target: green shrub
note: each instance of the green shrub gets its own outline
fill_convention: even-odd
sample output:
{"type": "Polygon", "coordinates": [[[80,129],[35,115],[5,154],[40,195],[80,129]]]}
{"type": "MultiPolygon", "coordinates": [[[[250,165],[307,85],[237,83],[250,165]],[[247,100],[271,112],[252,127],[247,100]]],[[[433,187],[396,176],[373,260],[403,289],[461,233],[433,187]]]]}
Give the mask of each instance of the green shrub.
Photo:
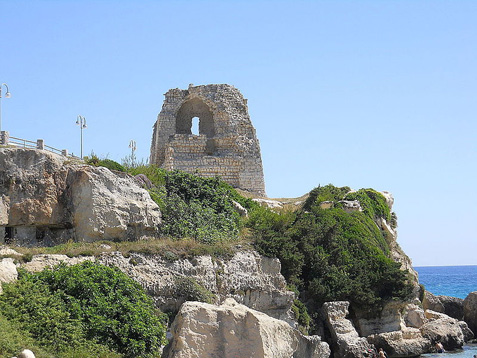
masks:
{"type": "Polygon", "coordinates": [[[207,303],[213,303],[216,297],[208,290],[197,282],[194,278],[190,277],[181,277],[175,279],[176,287],[176,297],[181,297],[188,301],[197,301],[207,303]]]}
{"type": "Polygon", "coordinates": [[[310,324],[311,320],[310,316],[306,307],[300,300],[296,299],[295,299],[292,306],[293,313],[294,311],[295,318],[299,325],[299,329],[303,334],[308,335],[308,332],[310,328],[310,324]]]}
{"type": "Polygon", "coordinates": [[[51,270],[46,270],[36,274],[22,272],[17,283],[7,285],[4,293],[0,298],[0,312],[8,318],[18,323],[38,341],[40,345],[56,352],[67,352],[74,346],[76,351],[91,352],[92,357],[104,356],[110,349],[120,353],[125,357],[155,357],[160,347],[165,341],[165,328],[160,316],[151,299],[145,294],[140,285],[118,270],[86,261],[81,265],[69,266],[61,265],[51,270]]]}
{"type": "Polygon", "coordinates": [[[124,172],[126,171],[124,167],[120,164],[110,159],[101,159],[96,166],[100,166],[108,168],[108,169],[117,171],[124,172]]]}
{"type": "Polygon", "coordinates": [[[391,213],[386,201],[385,197],[380,193],[372,189],[361,189],[357,191],[347,194],[345,200],[358,200],[363,208],[363,212],[367,215],[374,220],[379,217],[385,218],[387,222],[391,222],[391,213]]]}
{"type": "Polygon", "coordinates": [[[86,156],[83,158],[86,164],[92,165],[97,167],[100,166],[105,167],[111,170],[119,171],[124,172],[127,170],[120,164],[119,163],[107,158],[101,159],[96,155],[92,152],[90,156],[86,156]]]}
{"type": "Polygon", "coordinates": [[[330,185],[314,189],[302,209],[294,213],[275,213],[265,209],[255,211],[248,223],[254,234],[256,248],[262,254],[279,258],[282,264],[282,272],[288,282],[313,299],[318,305],[326,301],[343,300],[350,301],[353,307],[376,313],[385,301],[396,298],[405,300],[412,291],[406,272],[400,270],[400,265],[389,258],[389,247],[384,236],[373,221],[377,215],[389,215],[389,210],[382,195],[369,189],[359,191],[351,198],[363,200],[364,212],[346,213],[342,208],[321,209],[319,204],[323,201],[332,200],[341,200],[345,194],[349,192],[349,188],[335,188],[330,185]]]}
{"type": "Polygon", "coordinates": [[[31,336],[28,332],[24,330],[20,324],[14,320],[10,320],[6,317],[0,314],[0,357],[10,357],[18,355],[25,348],[32,350],[37,358],[50,358],[54,356],[45,352],[31,336]]]}
{"type": "Polygon", "coordinates": [[[348,187],[343,187],[339,188],[329,184],[325,186],[319,186],[311,191],[304,204],[303,209],[307,211],[311,210],[312,206],[320,203],[326,201],[336,201],[343,200],[345,195],[352,190],[348,187]]]}

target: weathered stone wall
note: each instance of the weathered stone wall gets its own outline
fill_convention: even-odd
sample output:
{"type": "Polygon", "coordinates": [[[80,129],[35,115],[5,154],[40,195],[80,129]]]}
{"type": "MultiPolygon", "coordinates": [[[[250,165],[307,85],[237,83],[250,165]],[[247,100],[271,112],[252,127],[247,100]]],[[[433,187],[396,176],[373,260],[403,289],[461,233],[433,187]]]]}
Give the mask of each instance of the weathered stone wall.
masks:
{"type": "Polygon", "coordinates": [[[188,90],[172,89],[165,94],[165,99],[162,109],[154,126],[151,148],[150,162],[169,170],[175,169],[198,174],[204,177],[210,177],[219,176],[233,186],[265,197],[265,189],[262,164],[259,143],[248,113],[247,102],[238,90],[232,86],[224,84],[217,85],[189,86],[188,90]],[[199,118],[199,134],[192,134],[192,124],[194,116],[199,118]]]}

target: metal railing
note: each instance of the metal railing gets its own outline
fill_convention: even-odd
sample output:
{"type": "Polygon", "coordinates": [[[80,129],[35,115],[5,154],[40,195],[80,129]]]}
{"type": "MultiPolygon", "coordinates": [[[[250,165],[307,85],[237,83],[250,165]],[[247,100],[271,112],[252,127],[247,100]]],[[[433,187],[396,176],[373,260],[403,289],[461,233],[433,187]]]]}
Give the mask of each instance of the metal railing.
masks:
{"type": "Polygon", "coordinates": [[[69,151],[65,149],[61,150],[44,144],[44,140],[39,138],[36,142],[20,138],[15,137],[11,137],[7,131],[0,131],[0,145],[7,146],[13,146],[33,149],[44,150],[60,155],[75,158],[79,158],[67,152],[69,151]]]}
{"type": "Polygon", "coordinates": [[[4,145],[11,145],[20,146],[26,148],[32,148],[37,149],[37,142],[35,142],[19,138],[13,137],[9,137],[9,139],[7,143],[4,145]]]}

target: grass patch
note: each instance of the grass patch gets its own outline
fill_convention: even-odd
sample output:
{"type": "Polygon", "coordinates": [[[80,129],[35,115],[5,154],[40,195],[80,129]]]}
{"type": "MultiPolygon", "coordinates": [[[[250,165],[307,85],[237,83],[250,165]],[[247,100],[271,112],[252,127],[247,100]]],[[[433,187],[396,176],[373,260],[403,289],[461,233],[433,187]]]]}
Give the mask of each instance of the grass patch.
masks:
{"type": "Polygon", "coordinates": [[[71,242],[51,247],[39,247],[31,248],[16,246],[10,246],[21,255],[3,255],[2,257],[11,257],[20,262],[26,262],[30,261],[34,255],[47,254],[62,254],[69,257],[90,256],[99,257],[102,253],[119,252],[126,257],[133,253],[141,253],[155,255],[159,255],[165,259],[170,261],[181,258],[187,258],[204,255],[208,255],[218,258],[231,258],[240,246],[241,249],[252,249],[252,245],[249,239],[244,238],[240,240],[232,242],[225,241],[214,244],[201,243],[191,238],[174,239],[168,238],[151,238],[138,241],[126,241],[122,242],[102,241],[88,243],[86,242],[71,242]]]}

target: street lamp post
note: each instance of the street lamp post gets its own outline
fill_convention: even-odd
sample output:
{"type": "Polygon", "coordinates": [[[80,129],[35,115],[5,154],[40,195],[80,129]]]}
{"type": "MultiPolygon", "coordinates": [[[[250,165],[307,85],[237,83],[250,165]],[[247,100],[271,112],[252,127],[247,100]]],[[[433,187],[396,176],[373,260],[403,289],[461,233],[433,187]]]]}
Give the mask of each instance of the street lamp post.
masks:
{"type": "Polygon", "coordinates": [[[4,85],[6,88],[5,98],[11,98],[11,95],[9,91],[8,85],[6,83],[2,83],[0,87],[0,132],[2,131],[1,126],[2,123],[1,118],[1,107],[2,89],[4,85]]]}
{"type": "Polygon", "coordinates": [[[129,148],[131,148],[131,166],[134,167],[135,167],[135,158],[136,142],[135,140],[131,140],[129,144],[129,148]]]}
{"type": "Polygon", "coordinates": [[[81,131],[80,141],[81,145],[80,158],[83,159],[83,129],[86,129],[87,127],[85,117],[78,115],[76,122],[76,124],[80,126],[80,133],[81,131]]]}

